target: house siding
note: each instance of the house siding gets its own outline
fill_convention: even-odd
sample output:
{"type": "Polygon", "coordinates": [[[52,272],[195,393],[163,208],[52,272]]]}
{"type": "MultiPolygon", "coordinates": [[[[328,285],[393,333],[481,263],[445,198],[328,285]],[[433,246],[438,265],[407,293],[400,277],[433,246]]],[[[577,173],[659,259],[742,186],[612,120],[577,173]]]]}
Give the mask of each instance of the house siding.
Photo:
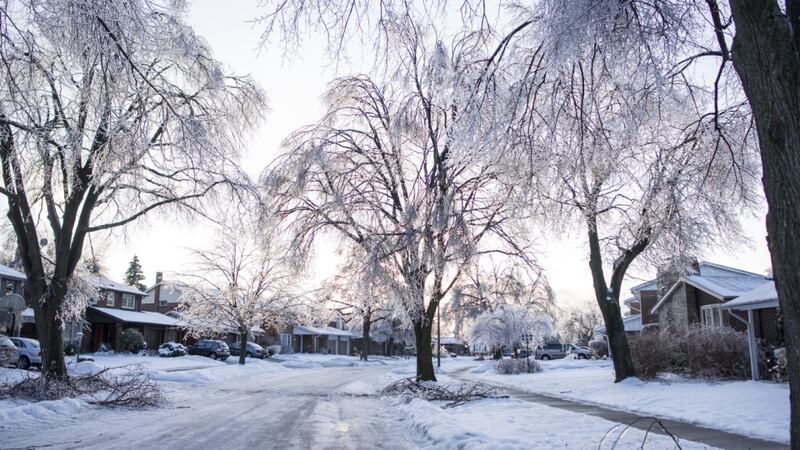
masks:
{"type": "Polygon", "coordinates": [[[652,324],[660,322],[658,314],[653,314],[652,311],[656,304],[658,299],[656,290],[652,290],[648,291],[640,291],[642,320],[642,325],[652,324]]]}

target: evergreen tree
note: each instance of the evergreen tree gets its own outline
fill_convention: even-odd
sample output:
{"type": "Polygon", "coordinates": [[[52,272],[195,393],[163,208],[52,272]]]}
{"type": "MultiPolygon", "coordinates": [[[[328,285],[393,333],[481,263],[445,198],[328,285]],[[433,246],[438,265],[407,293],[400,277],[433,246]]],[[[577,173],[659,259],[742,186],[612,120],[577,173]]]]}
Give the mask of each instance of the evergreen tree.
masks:
{"type": "Polygon", "coordinates": [[[141,283],[145,278],[143,273],[142,268],[137,255],[134,256],[130,263],[125,275],[125,281],[127,285],[134,287],[143,292],[147,287],[141,283]]]}

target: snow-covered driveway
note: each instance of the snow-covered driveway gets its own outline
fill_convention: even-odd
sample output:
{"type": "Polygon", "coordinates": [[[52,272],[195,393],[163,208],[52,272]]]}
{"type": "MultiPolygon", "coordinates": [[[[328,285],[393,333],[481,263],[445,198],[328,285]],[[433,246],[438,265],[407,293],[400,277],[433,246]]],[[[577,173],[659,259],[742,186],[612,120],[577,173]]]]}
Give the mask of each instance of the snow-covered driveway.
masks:
{"type": "Polygon", "coordinates": [[[46,424],[40,423],[11,430],[1,430],[0,448],[38,447],[57,448],[189,448],[193,449],[250,448],[411,448],[418,447],[398,434],[380,399],[363,396],[375,388],[387,371],[385,367],[352,367],[309,370],[291,370],[222,383],[198,385],[182,385],[167,382],[171,403],[167,407],[141,411],[115,410],[92,408],[80,411],[74,418],[65,417],[46,424]]]}

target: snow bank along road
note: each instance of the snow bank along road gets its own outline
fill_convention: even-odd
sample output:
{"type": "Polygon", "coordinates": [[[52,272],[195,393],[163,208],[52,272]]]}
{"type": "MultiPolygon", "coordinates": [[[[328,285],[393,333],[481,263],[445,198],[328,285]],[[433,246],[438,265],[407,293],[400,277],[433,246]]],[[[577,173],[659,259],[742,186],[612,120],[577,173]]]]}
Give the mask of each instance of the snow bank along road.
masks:
{"type": "Polygon", "coordinates": [[[388,416],[380,399],[365,396],[367,390],[374,391],[375,382],[387,372],[386,367],[338,368],[310,370],[292,370],[214,384],[178,386],[170,383],[167,391],[172,401],[164,408],[132,411],[89,408],[78,413],[76,417],[11,429],[0,429],[0,448],[150,449],[171,448],[199,449],[290,448],[312,449],[339,448],[385,448],[398,449],[419,447],[392,428],[392,418],[388,416]]]}

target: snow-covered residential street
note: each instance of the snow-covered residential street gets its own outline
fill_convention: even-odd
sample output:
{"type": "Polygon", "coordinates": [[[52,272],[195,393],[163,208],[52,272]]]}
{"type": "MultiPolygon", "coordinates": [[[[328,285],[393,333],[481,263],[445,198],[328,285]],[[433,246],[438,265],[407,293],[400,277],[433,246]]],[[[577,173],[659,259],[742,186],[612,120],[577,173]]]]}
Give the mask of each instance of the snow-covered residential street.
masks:
{"type": "MultiPolygon", "coordinates": [[[[378,359],[365,363],[354,358],[316,355],[281,355],[271,360],[249,360],[246,366],[197,357],[167,358],[120,356],[95,356],[95,363],[81,363],[81,372],[112,366],[124,371],[129,364],[139,364],[164,386],[169,400],[164,407],[138,410],[100,408],[72,399],[34,404],[9,400],[0,402],[0,448],[320,448],[614,448],[641,448],[646,433],[633,427],[623,433],[625,424],[515,398],[485,399],[446,409],[443,403],[381,395],[377,392],[393,381],[414,375],[414,359],[378,359]]],[[[585,389],[590,402],[598,402],[587,392],[606,378],[591,381],[609,370],[604,362],[593,361],[596,367],[576,366],[567,370],[568,361],[556,363],[542,373],[523,376],[496,376],[482,370],[492,363],[462,359],[445,361],[438,377],[443,384],[457,382],[455,378],[483,376],[494,383],[513,384],[522,388],[554,386],[554,378],[573,379],[581,372],[586,378],[573,389],[585,389]]],[[[669,437],[650,433],[644,449],[676,448],[669,437]]],[[[681,448],[710,448],[701,444],[680,440],[681,448]]],[[[703,411],[686,402],[687,417],[703,411]]],[[[655,396],[661,391],[657,382],[650,388],[640,387],[655,396]]],[[[3,376],[20,376],[20,371],[5,369],[3,376]]],[[[773,420],[785,420],[780,412],[773,420]]]]}

